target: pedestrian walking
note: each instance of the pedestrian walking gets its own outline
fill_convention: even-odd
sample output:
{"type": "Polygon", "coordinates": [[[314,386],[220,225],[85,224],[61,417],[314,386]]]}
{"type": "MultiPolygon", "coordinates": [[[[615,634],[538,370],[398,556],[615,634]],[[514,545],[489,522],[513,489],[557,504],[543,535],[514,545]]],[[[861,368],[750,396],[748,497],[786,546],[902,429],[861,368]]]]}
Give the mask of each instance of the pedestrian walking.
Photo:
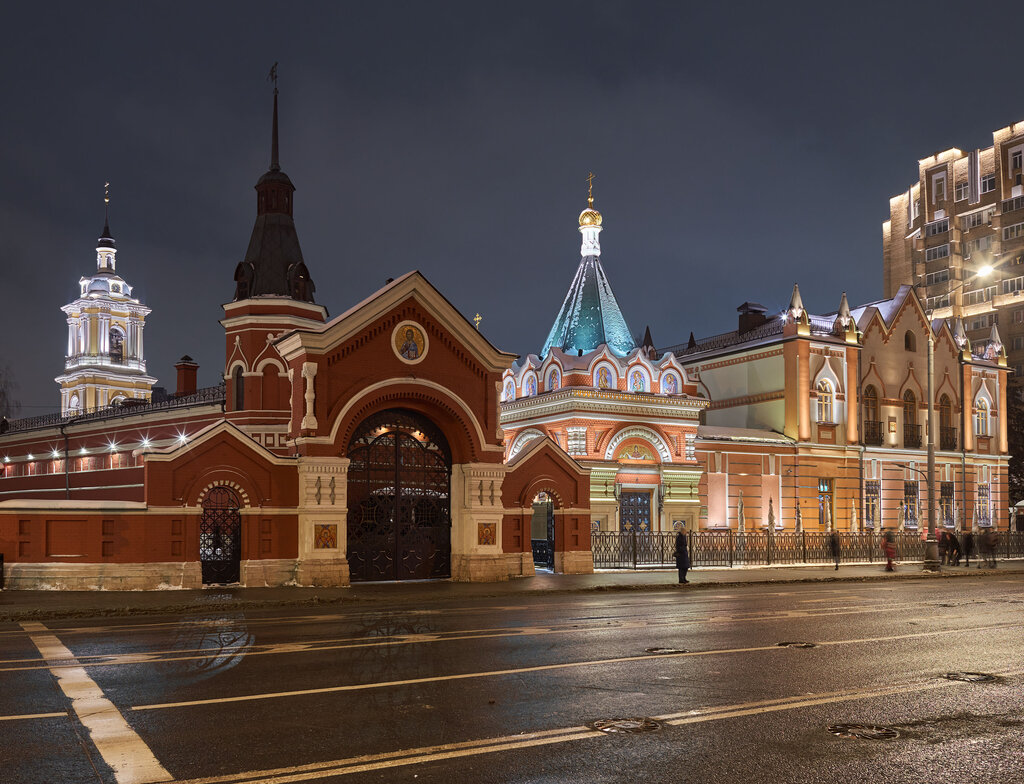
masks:
{"type": "Polygon", "coordinates": [[[959,566],[962,553],[961,545],[954,532],[947,532],[948,554],[948,564],[952,566],[959,566]]]}
{"type": "Polygon", "coordinates": [[[990,527],[984,532],[985,544],[985,556],[986,566],[992,568],[996,568],[996,553],[998,545],[998,535],[995,529],[990,527]]]}
{"type": "Polygon", "coordinates": [[[834,531],[829,534],[829,546],[831,554],[835,564],[835,570],[838,570],[841,556],[840,541],[837,533],[834,531]]]}
{"type": "Polygon", "coordinates": [[[970,556],[974,554],[975,550],[975,539],[973,534],[971,531],[967,531],[964,535],[963,550],[964,559],[966,568],[969,568],[969,562],[970,556]]]}
{"type": "Polygon", "coordinates": [[[686,578],[687,572],[690,565],[690,561],[688,553],[688,547],[686,534],[681,531],[677,533],[675,541],[675,548],[674,555],[680,584],[686,584],[689,582],[686,578]]]}
{"type": "Polygon", "coordinates": [[[885,571],[890,572],[895,571],[893,562],[896,554],[895,538],[891,531],[885,531],[883,534],[882,545],[883,551],[887,560],[885,571]]]}
{"type": "Polygon", "coordinates": [[[940,531],[938,537],[938,544],[939,560],[941,565],[947,565],[948,547],[948,534],[944,531],[940,531]]]}

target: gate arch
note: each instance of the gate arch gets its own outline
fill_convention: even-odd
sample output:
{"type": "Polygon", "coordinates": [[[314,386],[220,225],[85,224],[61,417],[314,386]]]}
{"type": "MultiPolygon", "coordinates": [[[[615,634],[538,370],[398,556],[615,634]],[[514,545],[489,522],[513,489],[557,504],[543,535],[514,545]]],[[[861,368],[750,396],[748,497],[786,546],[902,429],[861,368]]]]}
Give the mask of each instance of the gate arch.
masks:
{"type": "Polygon", "coordinates": [[[224,486],[215,486],[205,493],[202,502],[203,513],[200,522],[200,537],[199,552],[203,584],[218,584],[239,582],[240,576],[241,542],[241,519],[239,498],[231,488],[224,486]]]}
{"type": "Polygon", "coordinates": [[[346,451],[350,462],[348,473],[347,556],[351,581],[420,579],[451,577],[451,450],[443,432],[430,420],[418,412],[407,409],[388,409],[367,417],[354,430],[346,451]]]}

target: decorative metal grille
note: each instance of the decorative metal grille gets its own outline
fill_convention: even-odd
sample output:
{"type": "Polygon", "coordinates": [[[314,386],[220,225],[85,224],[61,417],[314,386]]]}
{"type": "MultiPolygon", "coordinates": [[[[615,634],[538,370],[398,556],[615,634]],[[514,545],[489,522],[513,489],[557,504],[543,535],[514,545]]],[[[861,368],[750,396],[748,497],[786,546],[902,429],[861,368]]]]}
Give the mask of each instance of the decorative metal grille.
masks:
{"type": "Polygon", "coordinates": [[[630,531],[634,530],[646,532],[650,530],[651,510],[651,494],[647,492],[622,492],[620,499],[620,526],[622,531],[630,531]]]}
{"type": "MultiPolygon", "coordinates": [[[[829,563],[833,561],[827,533],[787,532],[769,534],[761,533],[704,530],[688,533],[688,553],[693,567],[775,564],[829,563]]],[[[600,568],[674,567],[674,533],[633,531],[592,531],[591,540],[594,565],[600,568]]],[[[839,532],[840,558],[842,563],[867,563],[884,561],[881,533],[870,532],[858,533],[839,532]]],[[[919,561],[923,558],[924,544],[919,534],[912,531],[890,532],[895,541],[897,561],[919,561]]],[[[996,555],[1001,558],[1024,558],[1024,532],[1010,532],[1000,531],[996,555]]]]}
{"type": "Polygon", "coordinates": [[[451,472],[451,455],[446,439],[435,425],[415,412],[395,409],[373,415],[363,422],[351,439],[348,456],[351,461],[348,476],[348,557],[351,581],[420,579],[450,577],[451,535],[450,494],[451,472]]]}
{"type": "Polygon", "coordinates": [[[240,505],[237,495],[228,487],[215,487],[209,491],[203,501],[203,513],[200,523],[200,558],[203,584],[221,584],[238,582],[240,577],[241,543],[241,528],[240,505]]]}

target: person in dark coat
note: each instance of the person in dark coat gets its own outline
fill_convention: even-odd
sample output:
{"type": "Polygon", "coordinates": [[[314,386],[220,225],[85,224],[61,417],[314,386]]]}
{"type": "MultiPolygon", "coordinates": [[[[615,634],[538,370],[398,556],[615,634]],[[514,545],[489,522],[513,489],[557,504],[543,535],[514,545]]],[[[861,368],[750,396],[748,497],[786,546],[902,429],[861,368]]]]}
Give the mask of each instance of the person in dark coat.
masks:
{"type": "Polygon", "coordinates": [[[947,532],[947,548],[948,556],[947,561],[949,566],[959,566],[962,554],[962,550],[961,545],[954,532],[947,532]]]}
{"type": "Polygon", "coordinates": [[[689,582],[686,578],[687,571],[690,565],[688,550],[687,538],[684,532],[681,531],[677,533],[675,541],[675,550],[674,555],[680,584],[686,584],[689,582]]]}
{"type": "Polygon", "coordinates": [[[973,533],[971,531],[967,531],[964,535],[963,550],[964,559],[965,563],[965,567],[969,568],[969,560],[975,551],[975,541],[973,533]]]}
{"type": "Polygon", "coordinates": [[[829,549],[835,564],[835,570],[839,570],[840,556],[841,556],[840,541],[837,533],[833,531],[829,536],[829,549]]]}
{"type": "Polygon", "coordinates": [[[940,564],[945,565],[947,564],[948,549],[948,534],[944,531],[940,531],[938,534],[938,548],[940,564]]]}

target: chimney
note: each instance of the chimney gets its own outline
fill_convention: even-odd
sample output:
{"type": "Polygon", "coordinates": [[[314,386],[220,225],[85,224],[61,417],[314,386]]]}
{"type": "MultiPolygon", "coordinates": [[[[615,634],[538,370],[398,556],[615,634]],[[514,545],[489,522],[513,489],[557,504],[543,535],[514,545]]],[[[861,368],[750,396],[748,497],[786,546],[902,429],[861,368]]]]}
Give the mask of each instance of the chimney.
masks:
{"type": "Polygon", "coordinates": [[[738,333],[743,334],[752,330],[765,323],[768,319],[766,315],[766,308],[758,303],[748,301],[739,306],[737,310],[739,314],[738,327],[738,333]]]}
{"type": "Polygon", "coordinates": [[[185,355],[176,363],[175,367],[177,371],[177,387],[175,395],[177,397],[194,394],[197,390],[197,379],[198,365],[190,356],[185,355]]]}

